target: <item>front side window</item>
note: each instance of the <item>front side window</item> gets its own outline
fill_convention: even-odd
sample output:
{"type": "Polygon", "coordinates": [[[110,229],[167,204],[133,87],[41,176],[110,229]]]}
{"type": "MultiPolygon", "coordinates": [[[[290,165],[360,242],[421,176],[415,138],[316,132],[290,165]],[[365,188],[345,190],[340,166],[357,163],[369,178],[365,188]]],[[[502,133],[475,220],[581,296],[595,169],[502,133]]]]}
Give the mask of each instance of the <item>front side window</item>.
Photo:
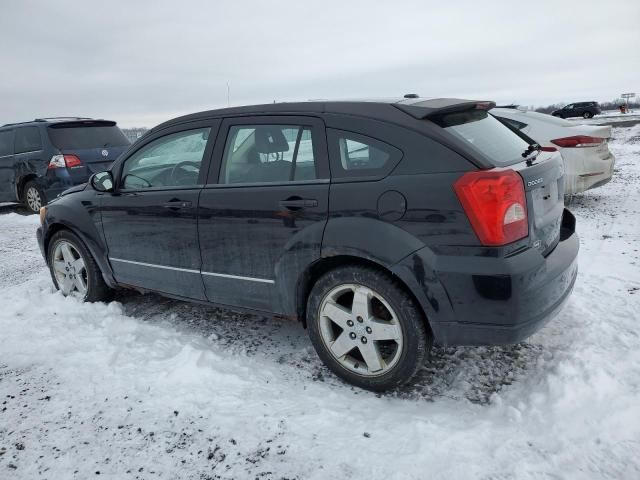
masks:
{"type": "Polygon", "coordinates": [[[230,127],[224,153],[220,178],[220,183],[228,184],[247,183],[261,183],[316,180],[317,176],[312,137],[312,132],[310,127],[292,125],[244,125],[230,127]]]}
{"type": "Polygon", "coordinates": [[[17,154],[22,153],[38,151],[42,149],[40,134],[38,127],[22,127],[15,130],[15,148],[14,152],[17,154]]]}
{"type": "Polygon", "coordinates": [[[398,163],[402,156],[402,151],[382,141],[356,133],[332,129],[328,129],[328,138],[333,155],[333,161],[335,168],[331,175],[335,177],[380,176],[387,174],[398,163]]]}
{"type": "Polygon", "coordinates": [[[210,132],[209,127],[175,133],[159,138],[144,146],[125,161],[121,177],[121,184],[124,189],[144,189],[160,187],[193,186],[198,184],[200,169],[210,132]]]}
{"type": "Polygon", "coordinates": [[[496,166],[510,165],[522,160],[522,153],[528,148],[529,144],[519,136],[504,125],[497,119],[484,110],[473,109],[464,111],[440,115],[432,119],[432,121],[456,137],[467,143],[486,157],[496,166]]]}

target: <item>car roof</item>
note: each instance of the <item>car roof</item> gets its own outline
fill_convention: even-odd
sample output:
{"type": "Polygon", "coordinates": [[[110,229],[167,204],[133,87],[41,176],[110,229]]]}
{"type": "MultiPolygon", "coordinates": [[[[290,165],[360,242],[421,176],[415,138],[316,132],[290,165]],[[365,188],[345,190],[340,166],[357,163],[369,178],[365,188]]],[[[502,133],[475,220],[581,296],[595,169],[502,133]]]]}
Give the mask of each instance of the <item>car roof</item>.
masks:
{"type": "Polygon", "coordinates": [[[428,98],[412,97],[365,99],[327,100],[323,99],[298,102],[283,102],[223,108],[194,113],[175,118],[156,126],[153,130],[165,128],[176,124],[219,117],[251,115],[267,115],[288,114],[293,115],[307,113],[343,114],[383,119],[389,119],[402,112],[418,119],[426,118],[431,115],[482,103],[496,105],[491,102],[475,100],[452,98],[428,98]]]}
{"type": "Polygon", "coordinates": [[[110,120],[99,119],[95,119],[87,117],[45,117],[41,118],[37,118],[31,121],[20,122],[12,123],[8,123],[4,125],[0,126],[0,128],[10,127],[25,126],[36,126],[54,124],[75,122],[82,121],[108,121],[110,120]]]}

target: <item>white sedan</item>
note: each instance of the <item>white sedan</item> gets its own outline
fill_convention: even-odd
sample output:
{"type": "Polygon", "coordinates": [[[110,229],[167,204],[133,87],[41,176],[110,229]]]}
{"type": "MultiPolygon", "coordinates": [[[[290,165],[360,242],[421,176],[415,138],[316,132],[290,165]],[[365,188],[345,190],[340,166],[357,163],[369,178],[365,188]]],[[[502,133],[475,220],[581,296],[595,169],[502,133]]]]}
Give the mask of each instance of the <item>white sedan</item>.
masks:
{"type": "Polygon", "coordinates": [[[490,113],[506,123],[519,130],[537,142],[545,150],[555,149],[559,151],[563,159],[565,167],[565,195],[571,195],[603,185],[610,181],[613,174],[615,159],[608,147],[608,142],[611,137],[611,126],[579,125],[553,116],[514,108],[493,108],[490,113]]]}

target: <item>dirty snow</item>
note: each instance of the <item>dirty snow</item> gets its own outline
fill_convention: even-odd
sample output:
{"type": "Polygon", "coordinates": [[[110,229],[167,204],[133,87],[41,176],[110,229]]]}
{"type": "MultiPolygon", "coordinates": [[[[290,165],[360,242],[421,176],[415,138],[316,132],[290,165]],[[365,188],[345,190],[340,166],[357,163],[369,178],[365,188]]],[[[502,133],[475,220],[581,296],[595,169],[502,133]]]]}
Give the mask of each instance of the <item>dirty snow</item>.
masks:
{"type": "Polygon", "coordinates": [[[610,147],[618,160],[612,183],[572,199],[581,238],[580,271],[574,294],[561,314],[527,342],[513,347],[437,349],[412,386],[386,396],[353,389],[334,378],[318,360],[303,330],[298,324],[165,299],[154,295],[121,294],[111,304],[83,304],[54,292],[35,240],[36,216],[23,216],[17,207],[0,206],[0,479],[70,478],[309,479],[640,479],[640,130],[639,126],[615,129],[610,147]]]}

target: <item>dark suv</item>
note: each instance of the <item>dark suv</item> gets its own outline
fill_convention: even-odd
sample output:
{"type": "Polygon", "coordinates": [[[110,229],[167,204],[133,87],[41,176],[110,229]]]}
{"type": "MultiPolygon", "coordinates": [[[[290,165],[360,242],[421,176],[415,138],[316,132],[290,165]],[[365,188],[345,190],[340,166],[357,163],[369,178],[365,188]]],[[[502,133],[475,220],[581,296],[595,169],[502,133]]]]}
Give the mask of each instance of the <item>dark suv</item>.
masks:
{"type": "Polygon", "coordinates": [[[111,121],[75,118],[59,118],[37,119],[32,122],[9,124],[0,127],[0,202],[22,202],[33,212],[37,213],[41,206],[61,192],[74,185],[86,183],[91,174],[106,169],[131,144],[113,121],[111,121]]]}
{"type": "Polygon", "coordinates": [[[567,105],[561,109],[556,110],[552,112],[552,115],[562,118],[577,117],[590,118],[601,113],[600,105],[594,101],[588,102],[579,102],[567,105]]]}
{"type": "Polygon", "coordinates": [[[91,302],[107,298],[111,288],[126,288],[296,318],[306,326],[319,356],[336,375],[366,389],[383,390],[409,381],[423,363],[433,341],[442,345],[480,345],[518,342],[531,334],[558,311],[573,287],[577,272],[578,241],[574,217],[563,205],[563,166],[558,152],[545,152],[522,134],[507,127],[489,113],[494,103],[452,99],[425,100],[414,98],[390,102],[323,102],[287,103],[216,110],[181,117],[154,128],[118,159],[110,170],[93,176],[88,186],[78,186],[42,208],[38,240],[55,284],[62,292],[91,302]]]}

